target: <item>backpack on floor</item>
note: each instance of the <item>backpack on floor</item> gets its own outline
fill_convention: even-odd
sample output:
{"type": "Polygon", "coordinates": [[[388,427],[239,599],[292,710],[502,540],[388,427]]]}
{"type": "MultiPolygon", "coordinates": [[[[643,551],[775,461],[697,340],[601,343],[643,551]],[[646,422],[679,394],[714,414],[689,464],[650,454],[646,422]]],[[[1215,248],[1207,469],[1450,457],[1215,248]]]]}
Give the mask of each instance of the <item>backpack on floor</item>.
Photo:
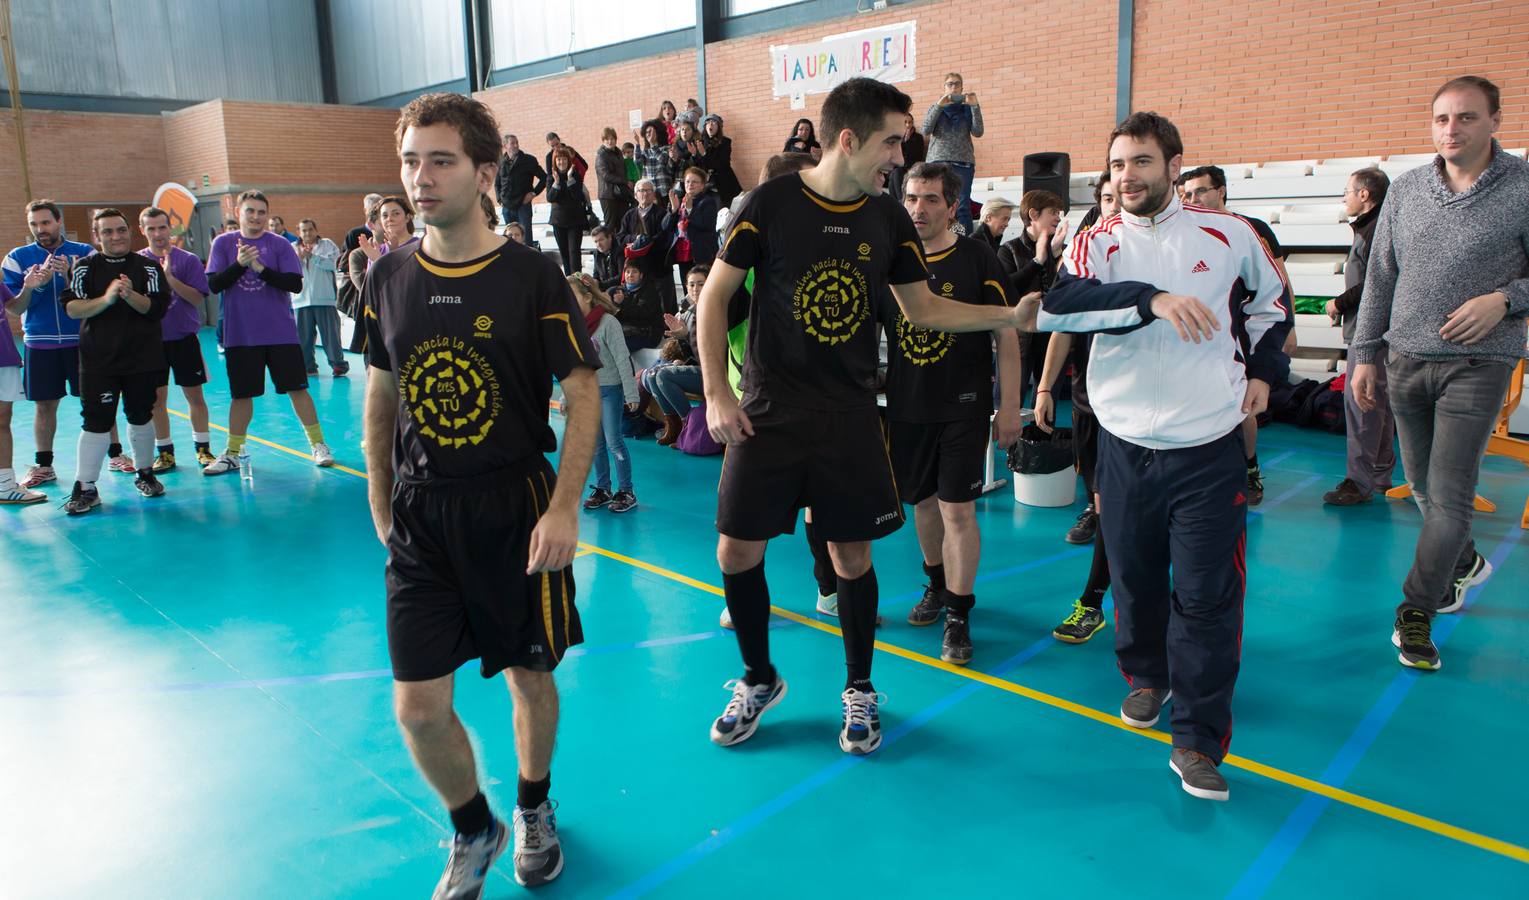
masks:
{"type": "Polygon", "coordinates": [[[712,438],[707,427],[706,414],[706,404],[702,402],[692,408],[686,419],[680,436],[675,446],[683,452],[690,455],[703,456],[715,455],[723,452],[724,447],[712,438]]]}

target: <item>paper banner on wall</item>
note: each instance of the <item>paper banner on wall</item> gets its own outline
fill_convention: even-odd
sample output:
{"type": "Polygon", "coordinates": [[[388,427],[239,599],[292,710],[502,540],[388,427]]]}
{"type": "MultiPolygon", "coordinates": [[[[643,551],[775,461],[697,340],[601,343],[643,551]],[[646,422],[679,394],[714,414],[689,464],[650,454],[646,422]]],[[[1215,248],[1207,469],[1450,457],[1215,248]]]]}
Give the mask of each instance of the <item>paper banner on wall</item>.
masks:
{"type": "Polygon", "coordinates": [[[770,47],[774,98],[827,92],[850,77],[867,77],[886,82],[903,82],[915,79],[915,21],[908,21],[827,37],[811,43],[775,46],[770,47]]]}
{"type": "Polygon", "coordinates": [[[183,238],[189,226],[197,202],[195,197],[185,186],[172,182],[161,185],[155,192],[152,205],[166,211],[170,220],[172,238],[183,238]]]}
{"type": "Polygon", "coordinates": [[[629,111],[629,127],[634,130],[639,129],[643,122],[643,114],[641,109],[633,109],[629,111]]]}

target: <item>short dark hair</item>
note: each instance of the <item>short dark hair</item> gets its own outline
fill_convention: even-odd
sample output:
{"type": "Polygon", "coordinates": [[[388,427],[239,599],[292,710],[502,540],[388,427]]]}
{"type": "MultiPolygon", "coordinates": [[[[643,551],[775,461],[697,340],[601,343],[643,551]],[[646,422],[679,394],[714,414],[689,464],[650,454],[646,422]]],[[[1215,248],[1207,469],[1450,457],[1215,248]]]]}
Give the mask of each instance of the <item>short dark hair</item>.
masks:
{"type": "Polygon", "coordinates": [[[98,221],[103,219],[115,217],[122,218],[125,224],[127,223],[127,217],[118,209],[114,207],[103,207],[95,210],[92,215],[92,228],[94,229],[98,221]]]}
{"type": "Polygon", "coordinates": [[[408,128],[444,124],[452,126],[460,135],[465,153],[475,166],[498,163],[502,147],[497,120],[487,106],[481,102],[457,93],[436,92],[422,95],[413,100],[401,111],[395,131],[395,146],[400,150],[404,135],[408,128]]]}
{"type": "Polygon", "coordinates": [[[699,275],[704,278],[708,276],[711,270],[710,264],[704,263],[700,263],[693,266],[686,274],[686,280],[692,275],[699,275]]]}
{"type": "Polygon", "coordinates": [[[642,274],[642,267],[637,259],[627,259],[623,266],[622,271],[632,270],[642,274]]]}
{"type": "Polygon", "coordinates": [[[39,198],[31,201],[26,204],[25,211],[28,214],[39,211],[45,210],[50,212],[56,220],[62,221],[62,211],[59,205],[53,200],[44,198],[39,198]]]}
{"type": "Polygon", "coordinates": [[[1227,182],[1224,170],[1217,166],[1202,166],[1183,172],[1177,184],[1181,186],[1193,179],[1207,176],[1210,180],[1212,188],[1219,188],[1225,190],[1227,182]]]}
{"type": "Polygon", "coordinates": [[[548,132],[545,137],[545,140],[549,142],[555,140],[560,140],[560,138],[556,132],[548,132]]]}
{"type": "Polygon", "coordinates": [[[1445,93],[1462,89],[1475,89],[1481,91],[1487,99],[1489,114],[1494,115],[1499,114],[1501,92],[1497,85],[1483,77],[1472,75],[1466,75],[1451,79],[1441,86],[1433,96],[1429,106],[1445,93]]]}
{"type": "Polygon", "coordinates": [[[883,127],[887,113],[907,114],[911,108],[911,98],[893,85],[865,77],[856,77],[847,80],[833,89],[824,101],[820,115],[824,140],[837,145],[838,137],[845,129],[850,130],[860,142],[865,142],[876,131],[883,127]]]}
{"type": "Polygon", "coordinates": [[[612,230],[607,226],[602,224],[594,227],[591,231],[591,236],[594,237],[603,235],[608,237],[612,237],[612,230]]]}
{"type": "Polygon", "coordinates": [[[1390,180],[1386,173],[1377,167],[1372,166],[1364,168],[1352,173],[1351,177],[1356,181],[1359,188],[1368,192],[1371,200],[1378,207],[1382,205],[1389,188],[1390,180]]]}
{"type": "Polygon", "coordinates": [[[316,232],[318,228],[316,221],[311,218],[301,218],[298,223],[300,229],[304,224],[311,225],[316,232]]]}
{"type": "Polygon", "coordinates": [[[170,222],[169,214],[163,209],[154,206],[150,206],[141,210],[139,216],[139,221],[141,226],[146,225],[147,221],[156,217],[164,217],[168,226],[170,222]]]}
{"type": "Polygon", "coordinates": [[[1093,193],[1095,206],[1102,204],[1102,192],[1104,187],[1109,181],[1109,174],[1107,170],[1100,173],[1095,183],[1093,193]]]}
{"type": "Polygon", "coordinates": [[[257,200],[266,205],[268,209],[270,204],[266,196],[259,190],[252,189],[245,191],[238,196],[236,203],[236,209],[242,206],[246,200],[257,200]]]}
{"type": "Polygon", "coordinates": [[[1038,189],[1024,192],[1019,205],[1022,221],[1028,226],[1030,222],[1030,213],[1035,212],[1042,212],[1048,209],[1066,210],[1066,203],[1061,197],[1050,191],[1038,189]]]}
{"type": "Polygon", "coordinates": [[[948,206],[954,207],[959,199],[962,183],[961,178],[946,164],[935,162],[919,162],[909,169],[904,178],[904,191],[911,180],[939,181],[941,185],[941,194],[948,206]]]}
{"type": "Polygon", "coordinates": [[[786,174],[801,171],[815,167],[818,162],[809,153],[797,152],[790,152],[776,154],[769,158],[762,169],[760,179],[761,183],[772,180],[786,174]]]}
{"type": "Polygon", "coordinates": [[[1129,136],[1138,141],[1142,141],[1149,137],[1156,141],[1163,153],[1165,162],[1183,153],[1183,144],[1178,130],[1172,122],[1154,112],[1145,111],[1134,113],[1119,123],[1109,136],[1106,148],[1107,155],[1115,140],[1121,136],[1129,136]]]}

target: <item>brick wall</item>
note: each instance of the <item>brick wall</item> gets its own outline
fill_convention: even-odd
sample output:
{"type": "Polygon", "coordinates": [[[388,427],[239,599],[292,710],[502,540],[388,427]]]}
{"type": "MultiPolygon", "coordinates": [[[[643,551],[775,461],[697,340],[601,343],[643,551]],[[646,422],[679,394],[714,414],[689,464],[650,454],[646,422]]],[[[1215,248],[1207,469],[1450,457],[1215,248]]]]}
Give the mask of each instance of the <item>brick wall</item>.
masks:
{"type": "MultiPolygon", "coordinates": [[[[31,184],[34,196],[52,198],[61,203],[130,206],[146,205],[157,186],[166,180],[166,146],[159,116],[144,116],[28,111],[24,115],[31,184]]],[[[20,175],[13,116],[9,109],[0,110],[0,247],[7,249],[31,241],[25,222],[24,206],[27,201],[20,175]]],[[[65,227],[83,241],[90,242],[87,214],[72,210],[65,215],[65,227]]]]}
{"type": "Polygon", "coordinates": [[[1234,162],[1431,152],[1428,100],[1439,85],[1453,76],[1476,73],[1492,80],[1504,90],[1502,144],[1510,149],[1529,145],[1529,79],[1525,79],[1529,24],[1523,0],[1259,0],[1231,5],[1203,0],[1136,0],[1134,109],[1153,109],[1174,119],[1186,143],[1186,161],[1234,162]]]}

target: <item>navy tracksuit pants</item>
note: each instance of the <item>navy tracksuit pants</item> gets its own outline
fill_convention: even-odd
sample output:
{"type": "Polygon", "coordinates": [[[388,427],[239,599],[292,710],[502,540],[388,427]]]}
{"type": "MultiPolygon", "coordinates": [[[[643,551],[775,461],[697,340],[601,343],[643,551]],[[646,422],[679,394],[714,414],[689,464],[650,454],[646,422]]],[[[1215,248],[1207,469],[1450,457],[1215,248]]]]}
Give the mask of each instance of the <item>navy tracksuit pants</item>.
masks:
{"type": "Polygon", "coordinates": [[[1232,698],[1240,660],[1246,569],[1246,463],[1239,429],[1199,447],[1155,451],[1123,440],[1100,428],[1097,479],[1101,497],[1100,522],[1111,571],[1116,613],[1118,665],[1133,688],[1172,689],[1171,721],[1174,747],[1199,751],[1220,763],[1228,750],[1232,731],[1232,698]]]}

